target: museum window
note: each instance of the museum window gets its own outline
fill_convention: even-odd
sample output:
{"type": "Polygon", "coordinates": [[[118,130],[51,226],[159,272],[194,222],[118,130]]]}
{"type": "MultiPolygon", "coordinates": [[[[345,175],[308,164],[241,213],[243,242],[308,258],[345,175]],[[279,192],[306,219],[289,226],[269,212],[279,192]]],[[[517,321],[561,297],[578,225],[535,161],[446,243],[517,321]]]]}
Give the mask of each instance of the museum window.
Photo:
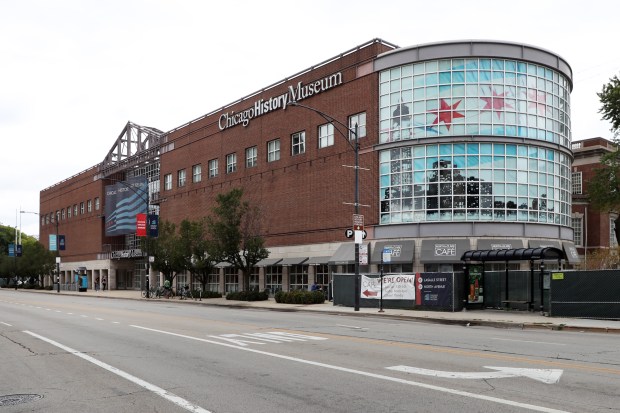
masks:
{"type": "Polygon", "coordinates": [[[178,187],[184,187],[186,184],[186,170],[184,169],[182,169],[177,172],[178,182],[178,187]]]}
{"type": "Polygon", "coordinates": [[[78,215],[78,206],[79,205],[75,204],[73,206],[74,217],[77,217],[78,215]]]}
{"type": "Polygon", "coordinates": [[[207,279],[207,291],[215,292],[219,292],[219,274],[220,272],[218,267],[213,267],[211,271],[212,272],[208,274],[207,279]]]}
{"type": "Polygon", "coordinates": [[[582,217],[573,217],[572,219],[573,237],[574,244],[577,246],[583,246],[583,241],[582,237],[583,233],[583,229],[582,225],[583,221],[582,217]]]}
{"type": "Polygon", "coordinates": [[[71,206],[68,206],[67,209],[67,217],[68,219],[71,218],[72,214],[72,210],[71,206]]]}
{"type": "Polygon", "coordinates": [[[218,159],[213,159],[208,162],[209,172],[209,178],[214,178],[218,176],[218,163],[219,165],[218,159]]]}
{"type": "Polygon", "coordinates": [[[228,174],[233,173],[236,171],[237,167],[237,160],[236,153],[232,153],[227,155],[226,156],[226,173],[228,174]]]}
{"type": "Polygon", "coordinates": [[[265,272],[265,281],[266,287],[270,292],[271,294],[275,294],[277,292],[282,290],[282,279],[283,281],[282,272],[282,266],[266,266],[264,270],[265,272]]]}
{"type": "Polygon", "coordinates": [[[576,194],[577,195],[582,194],[582,172],[574,172],[571,174],[572,182],[572,194],[576,194]]]}
{"type": "Polygon", "coordinates": [[[350,131],[355,131],[355,127],[357,124],[357,132],[358,138],[362,138],[366,136],[366,113],[362,112],[349,117],[349,129],[350,127],[349,138],[353,141],[355,138],[354,133],[350,131]]]}
{"type": "Polygon", "coordinates": [[[279,138],[271,141],[270,140],[267,144],[267,160],[268,162],[272,162],[276,161],[280,159],[280,142],[279,138]]]}
{"type": "Polygon", "coordinates": [[[289,268],[290,290],[308,290],[308,280],[307,265],[291,265],[289,268]]]}
{"type": "Polygon", "coordinates": [[[224,268],[225,287],[225,293],[231,292],[235,292],[239,290],[239,277],[238,270],[234,267],[230,266],[224,268]]]}
{"type": "Polygon", "coordinates": [[[92,200],[88,199],[90,200],[87,200],[87,212],[90,213],[92,212],[92,200]]]}
{"type": "Polygon", "coordinates": [[[65,209],[62,209],[61,212],[61,216],[62,220],[63,220],[67,219],[65,217],[66,212],[65,214],[65,209]]]}
{"type": "Polygon", "coordinates": [[[251,268],[251,271],[249,275],[249,290],[252,291],[260,291],[259,280],[259,274],[260,268],[255,266],[251,268]]]}
{"type": "Polygon", "coordinates": [[[488,135],[535,139],[561,145],[570,150],[570,96],[571,82],[560,72],[545,66],[510,59],[492,58],[457,58],[453,59],[429,60],[390,68],[379,72],[379,143],[411,139],[434,138],[439,136],[488,135]]]}
{"type": "Polygon", "coordinates": [[[380,185],[379,192],[380,224],[441,221],[500,221],[549,223],[570,226],[570,159],[567,154],[556,150],[529,145],[483,142],[464,142],[406,146],[380,151],[379,156],[380,185]]]}
{"type": "Polygon", "coordinates": [[[334,145],[334,128],[333,124],[329,123],[328,124],[320,125],[318,132],[319,137],[318,141],[319,148],[323,148],[334,145]]]}
{"type": "Polygon", "coordinates": [[[101,198],[97,197],[95,199],[95,209],[96,211],[100,210],[100,199],[101,198]]]}
{"type": "Polygon", "coordinates": [[[84,202],[80,202],[80,213],[82,216],[85,212],[85,206],[84,202]]]}
{"type": "Polygon", "coordinates": [[[291,154],[293,156],[305,153],[305,131],[300,131],[302,132],[297,132],[291,135],[291,154]]]}
{"type": "Polygon", "coordinates": [[[320,264],[315,266],[315,279],[316,283],[324,288],[324,289],[328,287],[329,283],[329,266],[326,264],[320,264]]]}
{"type": "Polygon", "coordinates": [[[258,166],[257,165],[257,152],[258,150],[256,146],[252,146],[254,147],[246,148],[246,168],[250,168],[258,166]]]}
{"type": "Polygon", "coordinates": [[[172,174],[165,174],[164,177],[164,190],[171,190],[172,188],[172,174]]]}
{"type": "Polygon", "coordinates": [[[192,182],[195,183],[201,182],[201,164],[197,164],[192,166],[192,182]]]}

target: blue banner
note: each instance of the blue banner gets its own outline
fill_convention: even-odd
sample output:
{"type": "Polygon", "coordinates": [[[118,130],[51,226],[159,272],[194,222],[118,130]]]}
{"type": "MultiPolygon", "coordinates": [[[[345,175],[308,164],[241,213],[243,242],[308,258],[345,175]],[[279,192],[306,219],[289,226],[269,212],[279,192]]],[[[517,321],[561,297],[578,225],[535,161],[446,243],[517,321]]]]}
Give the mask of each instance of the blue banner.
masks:
{"type": "Polygon", "coordinates": [[[120,181],[113,185],[105,186],[105,230],[106,236],[113,236],[129,234],[136,232],[136,215],[140,213],[147,213],[148,197],[148,183],[146,177],[137,177],[124,181],[120,181]]]}

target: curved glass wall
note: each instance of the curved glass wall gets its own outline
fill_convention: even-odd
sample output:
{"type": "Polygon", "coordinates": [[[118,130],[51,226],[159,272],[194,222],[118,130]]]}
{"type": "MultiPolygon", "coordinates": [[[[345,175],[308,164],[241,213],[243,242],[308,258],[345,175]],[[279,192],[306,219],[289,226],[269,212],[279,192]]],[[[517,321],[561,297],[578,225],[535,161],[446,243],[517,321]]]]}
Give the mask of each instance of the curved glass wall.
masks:
{"type": "Polygon", "coordinates": [[[388,149],[380,152],[380,224],[445,221],[501,221],[549,223],[570,226],[570,157],[565,153],[532,145],[501,143],[463,143],[425,144],[388,149]]]}
{"type": "Polygon", "coordinates": [[[561,73],[544,66],[515,60],[482,58],[428,60],[427,61],[391,68],[380,73],[380,139],[381,143],[410,139],[430,138],[440,136],[487,135],[529,138],[551,142],[570,148],[570,83],[561,73]]]}

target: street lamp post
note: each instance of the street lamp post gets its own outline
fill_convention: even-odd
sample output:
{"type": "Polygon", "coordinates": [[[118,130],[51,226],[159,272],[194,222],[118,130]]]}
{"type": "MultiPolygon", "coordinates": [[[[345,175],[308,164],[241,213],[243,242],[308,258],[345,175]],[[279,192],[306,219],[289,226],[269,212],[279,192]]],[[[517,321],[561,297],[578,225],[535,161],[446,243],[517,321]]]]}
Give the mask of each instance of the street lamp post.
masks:
{"type": "MultiPolygon", "coordinates": [[[[318,114],[331,124],[336,123],[347,129],[349,133],[353,134],[354,138],[354,144],[351,143],[350,137],[344,134],[339,128],[335,127],[335,128],[346,140],[350,147],[354,150],[355,156],[355,164],[354,168],[355,172],[355,193],[354,197],[355,214],[359,216],[359,146],[358,125],[356,123],[353,129],[347,125],[340,121],[315,108],[310,107],[299,103],[293,100],[289,105],[305,108],[318,114]]],[[[354,311],[359,311],[360,305],[360,287],[361,283],[359,265],[359,245],[357,237],[354,236],[355,249],[354,262],[355,271],[354,290],[354,311]]]]}
{"type": "Polygon", "coordinates": [[[56,236],[55,234],[56,240],[56,260],[57,274],[56,278],[57,284],[57,293],[60,293],[60,257],[59,232],[59,228],[58,230],[60,214],[57,210],[56,217],[56,236]]]}

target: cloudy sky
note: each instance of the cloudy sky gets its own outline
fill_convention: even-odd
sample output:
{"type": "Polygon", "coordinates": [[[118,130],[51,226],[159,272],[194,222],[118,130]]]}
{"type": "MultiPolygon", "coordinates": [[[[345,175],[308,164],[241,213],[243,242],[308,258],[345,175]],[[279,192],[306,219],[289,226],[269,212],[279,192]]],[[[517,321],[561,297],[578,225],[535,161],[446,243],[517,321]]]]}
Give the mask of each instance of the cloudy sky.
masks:
{"type": "Polygon", "coordinates": [[[617,21],[620,5],[616,0],[577,0],[463,1],[371,1],[367,0],[253,1],[216,2],[203,0],[0,0],[0,137],[3,145],[0,155],[0,223],[11,226],[21,226],[23,233],[38,236],[38,215],[18,211],[39,212],[39,191],[101,162],[128,121],[166,131],[377,37],[402,47],[438,41],[470,39],[491,39],[531,44],[559,54],[571,64],[575,78],[572,99],[573,141],[598,136],[611,139],[610,124],[601,120],[597,94],[612,75],[620,74],[620,53],[616,42],[620,31],[617,21]]]}

